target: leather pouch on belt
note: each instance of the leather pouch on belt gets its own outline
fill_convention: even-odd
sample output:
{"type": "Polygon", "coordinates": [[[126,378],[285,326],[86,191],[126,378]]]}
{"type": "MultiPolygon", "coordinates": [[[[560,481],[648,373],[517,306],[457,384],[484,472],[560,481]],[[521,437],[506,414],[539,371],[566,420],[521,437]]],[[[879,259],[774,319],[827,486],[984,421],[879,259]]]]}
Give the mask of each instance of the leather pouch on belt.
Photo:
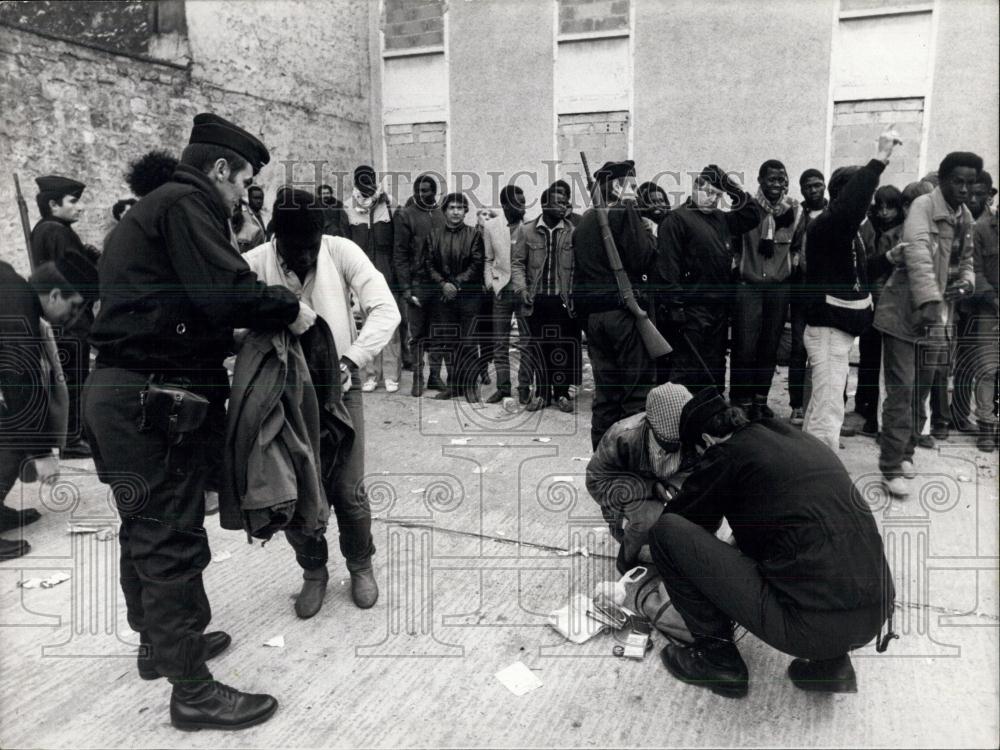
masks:
{"type": "Polygon", "coordinates": [[[167,433],[169,445],[178,445],[186,434],[193,432],[203,424],[208,411],[209,401],[204,397],[182,388],[168,384],[158,384],[150,381],[140,395],[141,413],[139,427],[140,432],[156,429],[167,433]]]}

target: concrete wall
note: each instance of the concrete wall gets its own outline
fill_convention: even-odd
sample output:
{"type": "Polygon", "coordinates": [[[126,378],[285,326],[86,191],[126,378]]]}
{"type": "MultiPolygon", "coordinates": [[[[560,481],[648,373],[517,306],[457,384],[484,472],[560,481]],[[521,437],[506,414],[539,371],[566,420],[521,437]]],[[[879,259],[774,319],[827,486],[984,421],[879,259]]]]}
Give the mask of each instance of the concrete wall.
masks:
{"type": "Polygon", "coordinates": [[[996,180],[1000,174],[998,134],[1000,130],[1000,96],[998,92],[998,70],[1000,66],[1000,20],[997,0],[939,0],[935,6],[935,13],[939,14],[929,118],[930,127],[927,150],[927,170],[934,170],[947,152],[955,150],[972,150],[983,156],[986,168],[996,180]]]}
{"type": "Polygon", "coordinates": [[[449,8],[449,46],[451,107],[450,134],[452,171],[468,170],[478,173],[483,183],[474,193],[485,204],[494,190],[487,172],[504,171],[501,188],[510,175],[520,170],[539,171],[537,178],[523,177],[517,180],[530,202],[536,199],[552,177],[543,161],[551,161],[555,150],[553,110],[553,28],[552,5],[531,0],[510,0],[501,4],[496,2],[450,3],[449,8]],[[488,45],[482,39],[488,32],[488,45]]]}
{"type": "MultiPolygon", "coordinates": [[[[658,170],[696,171],[712,161],[726,169],[745,171],[752,193],[759,164],[770,157],[783,160],[794,179],[806,167],[823,167],[826,141],[831,42],[834,0],[782,0],[749,4],[732,0],[704,3],[697,0],[636,0],[635,40],[634,156],[639,180],[648,179],[658,170]]],[[[659,181],[669,192],[678,189],[675,179],[667,177],[659,181]]],[[[687,194],[691,180],[685,176],[679,189],[687,194]]]]}
{"type": "Polygon", "coordinates": [[[919,160],[919,149],[924,118],[924,98],[836,102],[835,107],[832,134],[831,155],[831,171],[842,166],[866,164],[874,154],[877,134],[890,124],[894,125],[904,145],[897,149],[882,175],[880,184],[893,184],[901,189],[922,176],[919,160]]]}
{"type": "MultiPolygon", "coordinates": [[[[0,153],[6,171],[19,172],[33,224],[40,217],[34,204],[35,176],[53,172],[74,176],[87,183],[85,214],[76,227],[84,241],[99,246],[113,222],[109,210],[117,199],[130,196],[122,175],[129,161],[152,148],[165,148],[179,154],[187,139],[193,114],[213,110],[260,135],[271,150],[272,162],[257,178],[272,199],[276,186],[287,179],[283,161],[304,162],[327,160],[326,170],[350,170],[361,161],[370,161],[368,23],[372,8],[366,0],[342,0],[335,13],[317,14],[314,6],[303,2],[200,2],[187,4],[190,41],[194,63],[190,69],[134,59],[0,26],[0,153]]],[[[0,257],[26,272],[27,263],[9,175],[0,179],[0,257]]],[[[311,180],[316,169],[309,163],[291,173],[294,180],[311,180]]]]}

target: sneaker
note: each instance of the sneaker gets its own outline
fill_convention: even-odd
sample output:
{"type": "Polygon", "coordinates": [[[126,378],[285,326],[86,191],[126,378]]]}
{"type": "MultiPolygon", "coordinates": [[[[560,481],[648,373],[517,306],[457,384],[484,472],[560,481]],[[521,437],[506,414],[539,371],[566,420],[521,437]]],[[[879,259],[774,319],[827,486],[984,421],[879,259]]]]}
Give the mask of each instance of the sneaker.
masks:
{"type": "Polygon", "coordinates": [[[565,396],[558,398],[557,403],[558,408],[563,412],[568,413],[572,413],[574,410],[574,403],[566,397],[565,396]]]}
{"type": "Polygon", "coordinates": [[[804,423],[804,409],[800,407],[792,409],[792,412],[789,420],[790,424],[794,426],[801,427],[804,423]]]}
{"type": "Polygon", "coordinates": [[[909,495],[910,491],[908,482],[901,476],[897,476],[892,478],[883,477],[884,486],[888,493],[892,496],[900,499],[905,498],[909,495]]]}
{"type": "Polygon", "coordinates": [[[909,460],[905,460],[901,462],[900,470],[903,476],[907,479],[911,479],[915,478],[916,474],[915,468],[913,462],[909,460]]]}
{"type": "Polygon", "coordinates": [[[525,407],[526,411],[534,412],[543,409],[545,405],[544,399],[540,396],[536,396],[536,397],[529,401],[525,407]]]}
{"type": "Polygon", "coordinates": [[[365,380],[362,386],[362,392],[369,393],[375,391],[377,385],[377,381],[374,377],[370,377],[365,380]]]}
{"type": "Polygon", "coordinates": [[[396,393],[399,389],[399,382],[395,380],[389,379],[385,379],[385,388],[388,393],[396,393]]]}

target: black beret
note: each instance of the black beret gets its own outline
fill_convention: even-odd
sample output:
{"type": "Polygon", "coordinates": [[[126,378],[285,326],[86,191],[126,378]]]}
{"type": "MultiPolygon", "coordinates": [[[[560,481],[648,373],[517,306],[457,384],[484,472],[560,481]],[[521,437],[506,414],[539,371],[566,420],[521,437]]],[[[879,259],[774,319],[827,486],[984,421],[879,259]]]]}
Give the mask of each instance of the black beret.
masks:
{"type": "Polygon", "coordinates": [[[198,143],[215,145],[231,149],[251,163],[255,175],[270,159],[270,155],[266,147],[259,139],[240,127],[212,113],[202,113],[195,116],[189,142],[191,144],[198,143]]]}
{"type": "Polygon", "coordinates": [[[689,445],[695,444],[705,430],[706,425],[713,417],[727,409],[729,405],[719,394],[713,386],[701,390],[690,400],[685,404],[681,412],[679,427],[680,438],[682,443],[689,445]]]}
{"type": "Polygon", "coordinates": [[[78,252],[70,250],[54,261],[57,269],[75,291],[79,293],[88,301],[95,301],[99,295],[99,281],[98,272],[95,264],[78,252]]]}
{"type": "Polygon", "coordinates": [[[593,175],[594,180],[600,182],[612,180],[635,175],[634,163],[633,159],[620,162],[607,161],[593,175]]]}
{"type": "Polygon", "coordinates": [[[85,184],[73,179],[56,175],[49,175],[36,178],[36,183],[39,189],[39,194],[52,199],[57,200],[66,195],[72,195],[79,199],[85,188],[85,184]]]}

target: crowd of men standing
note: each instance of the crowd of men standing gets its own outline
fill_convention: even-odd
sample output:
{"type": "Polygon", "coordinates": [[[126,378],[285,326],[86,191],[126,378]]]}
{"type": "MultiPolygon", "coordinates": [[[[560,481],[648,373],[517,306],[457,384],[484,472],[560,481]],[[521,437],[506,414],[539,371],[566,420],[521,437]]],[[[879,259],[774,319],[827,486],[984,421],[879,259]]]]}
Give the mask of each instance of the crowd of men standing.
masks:
{"type": "MultiPolygon", "coordinates": [[[[342,202],[326,184],[312,192],[281,188],[270,212],[255,176],[271,157],[260,140],[219,116],[199,114],[180,159],[154,151],[131,165],[128,179],[139,201],[120,200],[102,252],[83,244],[71,227],[79,216],[83,183],[59,176],[39,177],[37,202],[42,218],[30,236],[33,272],[27,281],[0,263],[4,289],[2,347],[29,362],[14,379],[4,368],[0,493],[5,499],[19,477],[49,480],[58,474],[58,455],[94,456],[101,479],[114,487],[121,513],[122,581],[131,624],[150,651],[139,661],[140,676],[171,678],[171,719],[178,728],[241,728],[270,718],[278,704],[271,696],[242,693],[212,680],[206,662],[231,644],[227,633],[203,633],[211,615],[201,579],[208,551],[203,528],[206,493],[223,493],[223,525],[262,539],[284,528],[304,573],[296,613],[311,618],[322,604],[326,583],[325,513],[335,510],[357,607],[370,608],[379,596],[372,569],[371,513],[364,491],[363,410],[358,393],[399,390],[403,369],[412,369],[411,394],[528,409],[578,409],[585,345],[595,381],[590,437],[595,451],[612,427],[647,409],[649,392],[667,382],[681,387],[714,417],[725,413],[724,391],[738,412],[704,434],[726,440],[750,422],[773,419],[770,393],[785,324],[790,320],[790,421],[837,452],[844,425],[850,350],[860,336],[862,359],[855,405],[867,434],[880,437],[880,464],[889,493],[905,498],[928,396],[934,435],[976,430],[979,449],[993,452],[997,438],[997,221],[990,175],[972,152],[948,153],[933,176],[900,190],[878,182],[900,140],[891,128],[880,135],[873,160],[825,175],[813,168],[800,175],[801,202],[791,195],[788,171],[777,158],[761,163],[752,195],[732,173],[712,163],[694,175],[691,196],[676,207],[656,183],[637,184],[633,161],[607,162],[594,172],[588,210],[576,215],[570,183],[557,179],[541,193],[540,214],[528,220],[524,192],[512,183],[499,192],[497,209],[470,216],[470,197],[456,192],[439,197],[439,182],[427,173],[413,178],[413,195],[399,206],[369,164],[354,169],[352,191],[342,202]],[[314,384],[319,403],[292,399],[297,413],[284,416],[291,446],[318,468],[305,488],[301,461],[267,455],[247,470],[317,501],[308,531],[283,503],[248,505],[253,489],[224,481],[222,454],[244,455],[274,407],[240,391],[238,397],[257,413],[235,415],[223,360],[234,352],[234,330],[243,331],[254,373],[295,372],[294,385],[314,384]],[[640,323],[649,319],[673,352],[654,357],[640,323]],[[120,478],[138,471],[143,483],[142,514],[120,478]],[[43,418],[28,428],[22,418],[34,409],[43,418]]],[[[3,506],[3,529],[21,528],[39,517],[3,506]]],[[[27,543],[2,541],[4,558],[26,553],[27,543]]],[[[782,428],[776,440],[799,444],[782,428]]]]}

